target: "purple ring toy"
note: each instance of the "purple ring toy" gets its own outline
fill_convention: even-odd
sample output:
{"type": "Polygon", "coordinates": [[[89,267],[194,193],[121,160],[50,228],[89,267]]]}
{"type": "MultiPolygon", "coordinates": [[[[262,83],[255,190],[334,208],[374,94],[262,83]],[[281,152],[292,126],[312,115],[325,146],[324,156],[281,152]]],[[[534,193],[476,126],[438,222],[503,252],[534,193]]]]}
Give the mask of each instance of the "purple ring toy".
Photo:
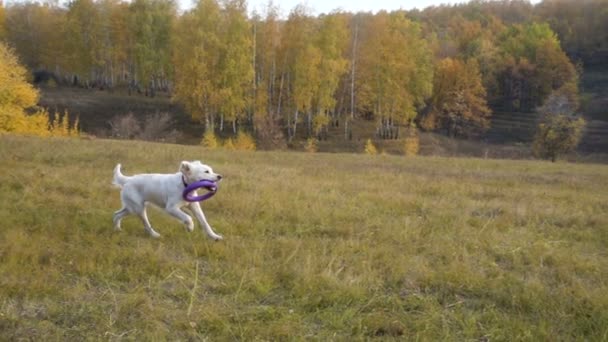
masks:
{"type": "Polygon", "coordinates": [[[182,194],[182,196],[185,201],[192,202],[203,201],[208,199],[214,195],[217,191],[218,187],[216,182],[208,180],[201,180],[187,185],[182,194]],[[190,193],[200,188],[204,188],[209,191],[202,195],[194,196],[190,196],[190,193]]]}

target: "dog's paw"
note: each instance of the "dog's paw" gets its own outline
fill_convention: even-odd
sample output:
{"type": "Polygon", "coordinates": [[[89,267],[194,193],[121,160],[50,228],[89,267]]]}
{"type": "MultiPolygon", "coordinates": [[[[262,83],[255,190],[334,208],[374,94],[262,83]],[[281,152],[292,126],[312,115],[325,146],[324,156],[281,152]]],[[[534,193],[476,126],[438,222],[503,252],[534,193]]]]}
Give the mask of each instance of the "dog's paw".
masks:
{"type": "Polygon", "coordinates": [[[219,241],[223,240],[223,236],[219,235],[215,234],[217,235],[215,235],[211,237],[215,240],[213,241],[219,241]]]}
{"type": "Polygon", "coordinates": [[[162,237],[160,236],[162,235],[154,231],[151,232],[149,232],[150,236],[155,239],[162,237]]]}

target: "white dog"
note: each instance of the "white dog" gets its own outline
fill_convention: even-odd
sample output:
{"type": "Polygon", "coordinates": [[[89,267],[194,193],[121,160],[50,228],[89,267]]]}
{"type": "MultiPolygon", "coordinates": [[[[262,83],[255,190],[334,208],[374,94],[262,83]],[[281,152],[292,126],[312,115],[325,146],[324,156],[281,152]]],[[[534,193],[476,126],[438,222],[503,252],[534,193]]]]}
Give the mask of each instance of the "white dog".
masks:
{"type": "Polygon", "coordinates": [[[114,213],[113,218],[115,230],[120,230],[121,219],[130,214],[136,214],[142,220],[145,229],[152,237],[157,238],[161,236],[151,226],[146,213],[146,205],[151,203],[161,208],[185,224],[188,231],[193,231],[194,225],[192,218],[180,209],[187,206],[197,219],[208,235],[215,240],[221,240],[222,236],[215,233],[208,223],[198,202],[186,202],[182,197],[183,191],[187,185],[200,180],[220,181],[222,176],[213,172],[212,168],[197,161],[190,162],[182,161],[179,172],[172,174],[140,174],[132,176],[126,176],[121,173],[121,164],[117,165],[114,170],[113,184],[122,188],[121,192],[122,208],[114,213]]]}

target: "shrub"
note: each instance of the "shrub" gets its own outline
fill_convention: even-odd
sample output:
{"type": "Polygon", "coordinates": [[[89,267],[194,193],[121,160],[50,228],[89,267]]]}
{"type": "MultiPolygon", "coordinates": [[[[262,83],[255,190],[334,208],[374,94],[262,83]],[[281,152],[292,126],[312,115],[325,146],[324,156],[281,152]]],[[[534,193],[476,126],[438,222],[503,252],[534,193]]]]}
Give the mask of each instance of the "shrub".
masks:
{"type": "Polygon", "coordinates": [[[283,149],[287,147],[286,141],[280,125],[278,121],[274,119],[269,115],[256,115],[254,118],[254,125],[259,149],[283,149]]]}
{"type": "Polygon", "coordinates": [[[375,155],[377,154],[377,150],[371,139],[368,139],[365,146],[365,153],[369,155],[375,155]]]}
{"type": "Polygon", "coordinates": [[[224,141],[223,148],[227,149],[228,150],[235,150],[235,146],[232,138],[228,138],[228,139],[224,141]]]}
{"type": "Polygon", "coordinates": [[[310,153],[316,153],[318,150],[318,140],[315,138],[308,138],[305,145],[305,150],[310,153]]]}
{"type": "Polygon", "coordinates": [[[585,119],[562,114],[556,115],[547,115],[539,125],[533,143],[533,150],[535,155],[540,158],[549,159],[554,163],[558,156],[569,152],[575,149],[580,141],[585,123],[585,119]]]}
{"type": "Polygon", "coordinates": [[[49,124],[48,130],[52,136],[71,137],[79,136],[79,122],[78,117],[74,122],[74,123],[70,128],[69,119],[69,115],[66,110],[62,115],[56,112],[54,118],[49,124]]]}
{"type": "Polygon", "coordinates": [[[171,130],[172,118],[170,114],[165,112],[146,116],[143,126],[131,111],[128,115],[116,116],[109,121],[110,129],[110,137],[121,139],[134,139],[151,141],[175,142],[181,137],[181,133],[175,129],[171,130]]]}
{"type": "Polygon", "coordinates": [[[52,135],[49,128],[48,114],[44,111],[40,111],[32,115],[25,115],[17,113],[3,112],[1,107],[0,109],[0,133],[4,132],[31,135],[41,136],[43,137],[52,135]]]}
{"type": "Polygon", "coordinates": [[[166,141],[167,136],[170,136],[169,131],[170,127],[172,123],[172,116],[168,113],[164,112],[162,113],[156,113],[156,114],[147,116],[145,120],[142,128],[138,136],[139,139],[151,141],[166,141]]]}
{"type": "Polygon", "coordinates": [[[255,141],[251,135],[247,133],[240,131],[237,135],[237,136],[234,142],[234,148],[238,150],[256,151],[256,146],[255,141]]]}
{"type": "Polygon", "coordinates": [[[209,129],[204,133],[201,143],[202,146],[209,149],[216,149],[218,146],[218,140],[216,135],[214,131],[209,129]]]}
{"type": "Polygon", "coordinates": [[[404,140],[404,154],[407,156],[414,156],[418,154],[420,147],[419,141],[419,137],[415,128],[409,128],[406,136],[404,140]]]}
{"type": "Polygon", "coordinates": [[[533,153],[537,157],[549,159],[554,163],[559,155],[567,153],[574,150],[580,141],[585,123],[584,118],[579,118],[574,114],[579,105],[576,84],[566,84],[559,89],[552,92],[543,105],[537,110],[541,113],[542,118],[534,138],[533,145],[533,153]]]}
{"type": "Polygon", "coordinates": [[[114,138],[123,139],[134,139],[139,135],[141,131],[141,127],[139,123],[132,112],[126,115],[118,116],[113,117],[109,122],[110,128],[110,136],[114,138]]]}

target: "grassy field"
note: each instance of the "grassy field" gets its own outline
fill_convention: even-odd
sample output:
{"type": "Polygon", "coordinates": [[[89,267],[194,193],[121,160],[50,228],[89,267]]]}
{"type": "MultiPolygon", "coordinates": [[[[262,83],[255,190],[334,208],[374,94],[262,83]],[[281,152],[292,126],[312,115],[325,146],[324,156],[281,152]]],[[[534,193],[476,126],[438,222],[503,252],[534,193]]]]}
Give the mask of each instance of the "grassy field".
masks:
{"type": "Polygon", "coordinates": [[[102,140],[46,140],[0,135],[0,340],[225,340],[359,340],[374,339],[474,341],[513,341],[608,340],[608,167],[603,165],[446,158],[412,158],[342,154],[207,151],[197,147],[102,140]],[[188,234],[182,225],[159,211],[151,210],[150,221],[163,238],[152,240],[135,217],[124,219],[122,232],[112,231],[111,215],[119,206],[118,190],[110,186],[113,166],[120,161],[126,174],[145,172],[175,172],[181,160],[201,159],[226,177],[217,195],[202,205],[211,224],[226,240],[213,243],[199,228],[188,234]]]}

